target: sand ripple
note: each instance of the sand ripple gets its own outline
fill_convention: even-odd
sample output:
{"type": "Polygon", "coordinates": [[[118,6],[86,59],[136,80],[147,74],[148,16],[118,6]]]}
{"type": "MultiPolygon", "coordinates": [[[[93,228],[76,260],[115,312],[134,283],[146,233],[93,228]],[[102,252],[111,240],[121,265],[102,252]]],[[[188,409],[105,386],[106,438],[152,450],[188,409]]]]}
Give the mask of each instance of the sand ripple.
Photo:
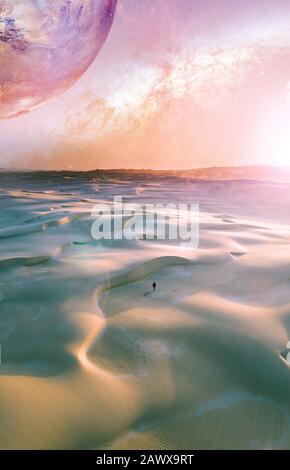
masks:
{"type": "Polygon", "coordinates": [[[68,449],[87,448],[140,449],[236,448],[290,449],[290,370],[286,361],[290,327],[290,247],[288,186],[264,182],[255,193],[255,185],[245,182],[181,182],[176,178],[136,179],[129,176],[68,175],[39,173],[4,176],[1,187],[0,242],[0,339],[2,358],[0,369],[0,448],[68,449]],[[195,250],[166,242],[98,243],[90,238],[90,208],[98,200],[110,200],[117,192],[132,201],[188,201],[201,202],[200,248],[195,250]],[[151,287],[154,279],[158,286],[154,294],[151,287]],[[250,198],[247,204],[242,203],[248,193],[250,198]],[[271,200],[271,214],[267,204],[271,200]]]}

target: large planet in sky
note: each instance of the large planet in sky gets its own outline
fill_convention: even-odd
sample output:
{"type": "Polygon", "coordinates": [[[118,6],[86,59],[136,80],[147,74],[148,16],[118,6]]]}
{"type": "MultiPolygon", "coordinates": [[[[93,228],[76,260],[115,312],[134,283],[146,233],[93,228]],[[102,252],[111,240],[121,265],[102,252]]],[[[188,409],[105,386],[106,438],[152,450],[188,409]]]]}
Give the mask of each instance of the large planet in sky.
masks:
{"type": "Polygon", "coordinates": [[[0,0],[0,120],[15,116],[33,109],[42,103],[58,95],[69,88],[86,70],[95,59],[103,44],[110,30],[113,21],[117,0],[0,0]]]}

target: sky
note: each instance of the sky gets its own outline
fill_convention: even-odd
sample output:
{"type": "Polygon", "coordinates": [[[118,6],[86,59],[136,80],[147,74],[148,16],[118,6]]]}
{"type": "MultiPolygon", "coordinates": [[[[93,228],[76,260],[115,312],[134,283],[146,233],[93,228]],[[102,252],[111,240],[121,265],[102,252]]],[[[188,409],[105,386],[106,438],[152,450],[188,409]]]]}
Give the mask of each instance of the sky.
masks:
{"type": "MultiPolygon", "coordinates": [[[[273,165],[290,165],[290,0],[118,0],[113,24],[103,47],[91,66],[69,89],[35,109],[13,118],[0,120],[0,168],[62,169],[83,170],[102,168],[131,168],[182,169],[199,167],[268,164],[273,165]]],[[[1,73],[1,46],[0,42],[0,77],[1,73]]]]}

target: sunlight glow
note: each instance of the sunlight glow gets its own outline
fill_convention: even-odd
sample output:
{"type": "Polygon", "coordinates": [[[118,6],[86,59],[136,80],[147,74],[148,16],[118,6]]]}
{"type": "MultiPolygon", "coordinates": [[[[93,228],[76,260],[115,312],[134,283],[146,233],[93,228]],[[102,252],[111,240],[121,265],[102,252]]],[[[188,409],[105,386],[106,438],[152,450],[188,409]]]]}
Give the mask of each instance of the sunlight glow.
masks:
{"type": "Polygon", "coordinates": [[[281,166],[290,166],[290,104],[288,109],[274,110],[267,116],[261,122],[258,134],[258,153],[262,161],[266,164],[281,166]]]}

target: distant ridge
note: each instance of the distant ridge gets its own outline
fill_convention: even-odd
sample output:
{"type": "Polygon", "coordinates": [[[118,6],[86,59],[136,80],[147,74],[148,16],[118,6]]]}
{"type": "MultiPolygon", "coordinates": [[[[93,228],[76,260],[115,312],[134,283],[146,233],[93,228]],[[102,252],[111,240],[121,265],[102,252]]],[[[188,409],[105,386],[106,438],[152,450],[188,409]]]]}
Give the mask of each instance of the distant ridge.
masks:
{"type": "Polygon", "coordinates": [[[127,174],[133,175],[134,174],[138,175],[142,174],[147,175],[170,176],[194,179],[216,180],[237,179],[264,180],[277,180],[290,181],[290,167],[279,167],[267,165],[255,165],[251,166],[242,166],[220,167],[219,166],[190,169],[180,170],[164,170],[142,169],[122,169],[100,170],[89,171],[88,173],[96,172],[122,175],[127,174]]]}
{"type": "Polygon", "coordinates": [[[233,179],[259,180],[290,181],[290,167],[278,167],[274,166],[260,165],[261,166],[219,167],[212,167],[188,170],[178,172],[179,176],[192,178],[220,180],[233,179]]]}
{"type": "Polygon", "coordinates": [[[264,165],[258,165],[252,166],[248,166],[214,167],[210,167],[181,170],[164,170],[142,169],[99,169],[84,171],[74,171],[73,169],[65,170],[31,170],[27,169],[23,170],[11,169],[0,169],[0,173],[23,173],[21,174],[33,173],[35,177],[38,175],[50,174],[54,173],[59,175],[63,174],[72,176],[79,175],[92,175],[108,177],[118,176],[123,178],[127,176],[131,177],[135,176],[139,178],[148,176],[155,177],[169,177],[206,180],[249,180],[290,182],[290,167],[283,167],[264,165]]]}

